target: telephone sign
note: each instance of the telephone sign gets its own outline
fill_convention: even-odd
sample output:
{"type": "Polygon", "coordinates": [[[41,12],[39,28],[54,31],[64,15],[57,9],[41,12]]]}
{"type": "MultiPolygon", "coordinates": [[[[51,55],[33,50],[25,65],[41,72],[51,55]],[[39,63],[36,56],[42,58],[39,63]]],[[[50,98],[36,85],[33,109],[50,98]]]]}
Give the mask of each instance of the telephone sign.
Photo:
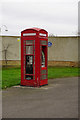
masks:
{"type": "Polygon", "coordinates": [[[48,42],[48,47],[51,47],[52,45],[52,43],[50,42],[48,42]]]}

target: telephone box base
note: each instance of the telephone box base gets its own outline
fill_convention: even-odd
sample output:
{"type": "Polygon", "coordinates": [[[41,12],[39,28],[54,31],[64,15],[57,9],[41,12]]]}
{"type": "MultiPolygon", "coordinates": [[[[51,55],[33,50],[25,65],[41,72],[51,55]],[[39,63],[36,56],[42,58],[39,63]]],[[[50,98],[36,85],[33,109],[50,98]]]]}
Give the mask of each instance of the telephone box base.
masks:
{"type": "Polygon", "coordinates": [[[48,85],[48,80],[41,80],[40,83],[38,83],[31,81],[33,82],[29,81],[26,80],[21,82],[21,86],[22,86],[35,87],[43,86],[48,85]]]}

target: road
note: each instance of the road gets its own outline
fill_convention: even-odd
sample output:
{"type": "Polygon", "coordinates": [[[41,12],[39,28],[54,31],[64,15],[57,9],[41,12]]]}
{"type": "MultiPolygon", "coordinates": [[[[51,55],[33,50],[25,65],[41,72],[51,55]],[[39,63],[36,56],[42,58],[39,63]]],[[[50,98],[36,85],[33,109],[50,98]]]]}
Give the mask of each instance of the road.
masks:
{"type": "Polygon", "coordinates": [[[25,87],[16,86],[3,90],[2,97],[2,113],[3,118],[77,118],[78,116],[78,79],[77,77],[74,77],[70,78],[66,78],[52,79],[48,80],[49,82],[50,83],[46,86],[43,86],[39,88],[35,88],[25,87]]]}

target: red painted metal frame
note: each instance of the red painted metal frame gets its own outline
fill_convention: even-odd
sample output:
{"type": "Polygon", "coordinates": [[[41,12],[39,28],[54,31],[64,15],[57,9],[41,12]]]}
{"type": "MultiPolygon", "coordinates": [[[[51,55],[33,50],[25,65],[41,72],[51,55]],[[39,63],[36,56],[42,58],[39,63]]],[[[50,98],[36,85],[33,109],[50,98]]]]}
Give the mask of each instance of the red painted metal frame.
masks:
{"type": "Polygon", "coordinates": [[[48,84],[48,77],[45,79],[41,79],[41,75],[46,75],[46,76],[48,75],[47,64],[47,55],[48,39],[48,32],[46,30],[38,28],[29,28],[31,29],[27,29],[21,32],[21,85],[30,86],[37,87],[48,84]],[[26,74],[26,70],[25,66],[26,62],[26,57],[24,56],[29,55],[33,56],[33,74],[26,74]],[[45,46],[45,52],[44,50],[45,54],[45,59],[46,59],[45,63],[45,67],[41,67],[41,55],[42,49],[40,49],[40,47],[42,48],[42,46],[45,46]],[[26,54],[26,46],[32,46],[33,45],[33,54],[26,54]],[[25,79],[25,75],[29,75],[33,76],[33,79],[31,80],[27,80],[25,79]],[[30,34],[28,33],[36,33],[36,35],[32,36],[23,36],[23,34],[28,34],[26,33],[30,34]],[[33,44],[31,45],[31,44],[26,45],[26,40],[33,40],[33,44]],[[47,45],[41,45],[41,41],[45,41],[43,40],[47,41],[47,45]],[[46,70],[46,74],[41,74],[42,69],[43,70],[46,70]],[[46,36],[41,36],[40,33],[42,34],[46,34],[46,36]],[[34,58],[34,53],[35,55],[35,59],[34,58]],[[35,70],[34,68],[34,65],[35,65],[35,70]],[[34,60],[35,62],[35,64],[34,64],[34,60]],[[35,45],[34,43],[35,41],[35,45]],[[35,49],[35,53],[34,51],[35,49]]]}

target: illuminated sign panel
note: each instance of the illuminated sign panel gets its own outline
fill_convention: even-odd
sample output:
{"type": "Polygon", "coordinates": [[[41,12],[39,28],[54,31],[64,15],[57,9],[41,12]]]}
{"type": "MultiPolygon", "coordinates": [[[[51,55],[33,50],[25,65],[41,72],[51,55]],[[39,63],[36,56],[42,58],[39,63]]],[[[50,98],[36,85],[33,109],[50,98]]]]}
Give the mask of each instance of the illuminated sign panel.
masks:
{"type": "Polygon", "coordinates": [[[46,36],[46,34],[40,33],[38,34],[41,36],[46,36]]]}
{"type": "Polygon", "coordinates": [[[35,36],[37,34],[35,33],[24,33],[23,36],[35,36]]]}

